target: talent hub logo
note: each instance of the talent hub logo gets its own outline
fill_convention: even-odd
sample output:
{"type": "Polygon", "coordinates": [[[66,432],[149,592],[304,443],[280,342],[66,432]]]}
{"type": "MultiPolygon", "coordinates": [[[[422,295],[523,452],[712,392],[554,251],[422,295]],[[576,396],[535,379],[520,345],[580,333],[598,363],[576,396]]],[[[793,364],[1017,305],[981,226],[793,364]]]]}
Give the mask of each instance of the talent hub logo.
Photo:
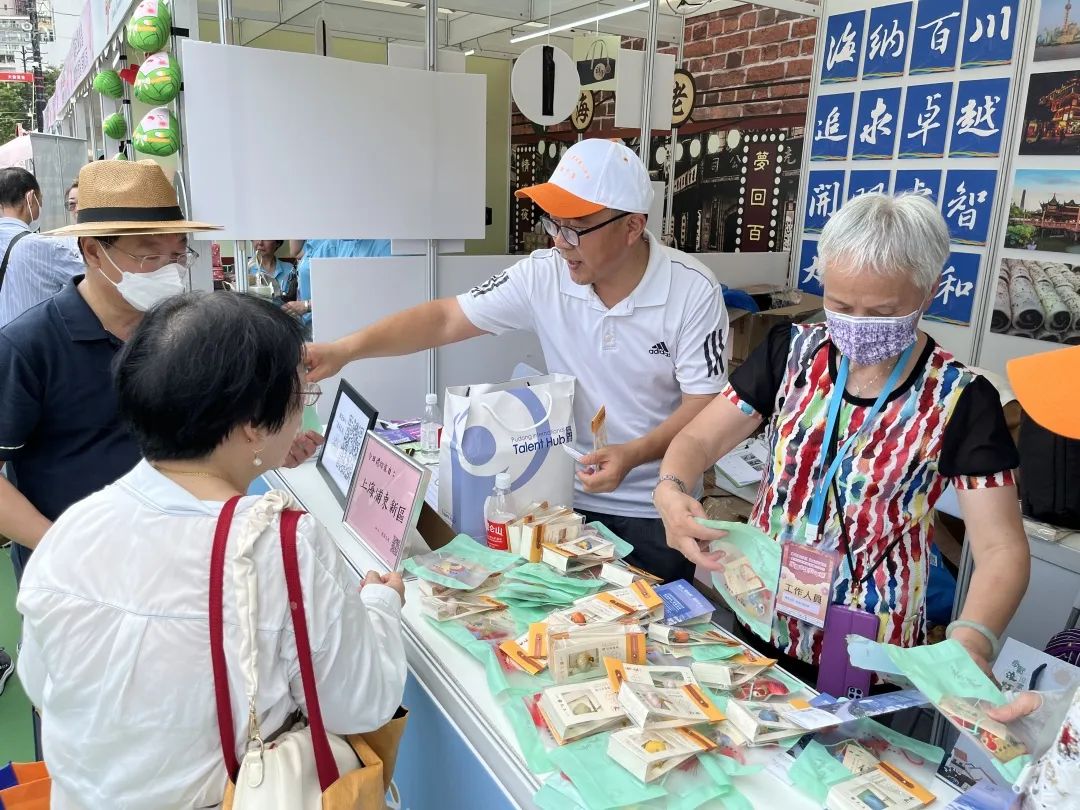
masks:
{"type": "Polygon", "coordinates": [[[519,437],[513,437],[512,442],[515,455],[522,455],[564,445],[570,445],[573,441],[573,428],[568,426],[564,429],[553,432],[547,431],[534,435],[519,437]]]}

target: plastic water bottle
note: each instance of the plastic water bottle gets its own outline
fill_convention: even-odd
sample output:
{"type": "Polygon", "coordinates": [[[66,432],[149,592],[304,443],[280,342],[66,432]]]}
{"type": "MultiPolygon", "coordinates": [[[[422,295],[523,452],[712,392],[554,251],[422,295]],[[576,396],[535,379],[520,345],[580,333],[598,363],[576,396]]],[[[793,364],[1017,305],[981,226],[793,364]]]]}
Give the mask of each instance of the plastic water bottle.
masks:
{"type": "Polygon", "coordinates": [[[487,546],[492,549],[503,551],[509,551],[507,525],[518,517],[510,490],[510,477],[508,473],[500,473],[496,475],[494,492],[485,501],[484,509],[487,546]]]}
{"type": "Polygon", "coordinates": [[[419,459],[426,464],[438,463],[439,458],[439,434],[441,426],[441,417],[438,407],[438,398],[436,394],[430,393],[425,397],[426,404],[421,424],[421,431],[419,459]]]}

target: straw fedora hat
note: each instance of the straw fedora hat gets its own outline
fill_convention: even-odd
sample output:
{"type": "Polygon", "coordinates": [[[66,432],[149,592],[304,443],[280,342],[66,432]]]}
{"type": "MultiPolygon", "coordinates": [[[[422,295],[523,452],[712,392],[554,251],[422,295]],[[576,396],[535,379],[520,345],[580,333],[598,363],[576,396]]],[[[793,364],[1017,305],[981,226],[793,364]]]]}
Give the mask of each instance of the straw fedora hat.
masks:
{"type": "Polygon", "coordinates": [[[160,166],[152,160],[134,161],[105,160],[89,163],[80,170],[78,181],[80,191],[75,225],[51,231],[50,235],[79,237],[166,234],[219,230],[221,226],[186,220],[179,205],[175,189],[160,166]]]}

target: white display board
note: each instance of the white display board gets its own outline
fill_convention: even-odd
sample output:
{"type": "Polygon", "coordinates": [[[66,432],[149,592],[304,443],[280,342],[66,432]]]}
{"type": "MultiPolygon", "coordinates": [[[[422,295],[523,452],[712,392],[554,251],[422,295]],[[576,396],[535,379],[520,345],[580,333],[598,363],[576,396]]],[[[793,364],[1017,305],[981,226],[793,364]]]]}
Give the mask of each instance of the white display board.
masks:
{"type": "MultiPolygon", "coordinates": [[[[313,259],[311,275],[314,341],[319,342],[331,341],[394,313],[427,300],[427,257],[356,259],[313,259]]],[[[319,383],[324,391],[336,391],[339,377],[344,378],[387,419],[419,417],[422,412],[427,383],[427,355],[422,352],[403,357],[363,360],[348,365],[341,375],[319,383]]],[[[324,422],[328,419],[334,398],[323,396],[318,403],[319,415],[324,422]]]]}
{"type": "MultiPolygon", "coordinates": [[[[620,49],[618,59],[615,119],[615,127],[640,129],[642,112],[641,108],[645,58],[644,51],[620,49]]],[[[653,130],[671,130],[672,104],[671,99],[674,86],[675,56],[670,54],[655,53],[654,62],[650,117],[653,130]]]]}
{"type": "MultiPolygon", "coordinates": [[[[394,67],[402,67],[423,70],[427,69],[427,47],[405,43],[389,42],[387,46],[387,65],[394,67]]],[[[466,73],[466,57],[463,51],[456,50],[440,49],[437,56],[437,68],[439,72],[458,73],[466,73]]]]}
{"type": "Polygon", "coordinates": [[[486,76],[422,71],[302,54],[183,40],[185,79],[185,140],[191,174],[192,214],[196,219],[225,225],[214,239],[248,239],[270,233],[318,238],[481,239],[485,231],[486,76]],[[268,108],[295,111],[256,128],[268,108]]]}
{"type": "MultiPolygon", "coordinates": [[[[539,341],[532,332],[514,332],[498,336],[486,336],[442,348],[437,353],[437,377],[441,391],[450,386],[497,382],[512,379],[514,367],[520,363],[525,363],[546,374],[546,364],[539,341]]],[[[525,257],[506,255],[456,256],[440,257],[438,263],[437,294],[441,297],[458,295],[482,283],[492,276],[513,265],[525,257]]]]}
{"type": "MultiPolygon", "coordinates": [[[[312,294],[314,338],[317,343],[333,340],[392,314],[427,301],[427,257],[407,257],[340,259],[316,259],[312,261],[312,294]]],[[[436,350],[437,393],[441,396],[446,386],[510,380],[514,366],[523,361],[542,370],[545,364],[538,340],[530,333],[518,332],[500,336],[485,336],[436,350]]],[[[418,417],[422,412],[427,383],[427,354],[421,352],[404,357],[364,360],[349,364],[341,375],[387,419],[418,417]]],[[[439,258],[437,295],[452,296],[465,291],[521,259],[517,256],[448,256],[439,258]]],[[[333,397],[323,397],[319,403],[320,418],[328,419],[333,397]]],[[[339,376],[320,383],[324,391],[336,390],[339,376]]]]}

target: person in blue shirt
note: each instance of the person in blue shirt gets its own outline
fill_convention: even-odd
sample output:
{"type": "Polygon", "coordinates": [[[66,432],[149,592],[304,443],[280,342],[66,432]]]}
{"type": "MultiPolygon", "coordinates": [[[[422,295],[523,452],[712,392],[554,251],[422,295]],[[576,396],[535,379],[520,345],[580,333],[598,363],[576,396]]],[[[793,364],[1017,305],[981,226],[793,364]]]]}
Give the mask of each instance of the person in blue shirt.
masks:
{"type": "Polygon", "coordinates": [[[73,277],[84,273],[84,265],[75,245],[69,241],[36,233],[42,209],[42,194],[37,180],[30,172],[18,167],[0,168],[0,257],[7,257],[1,264],[6,265],[0,275],[0,327],[12,322],[24,312],[63,290],[73,277]]]}
{"type": "Polygon", "coordinates": [[[318,258],[355,258],[391,256],[391,245],[389,240],[358,239],[354,240],[324,240],[292,242],[294,252],[302,244],[303,252],[297,267],[299,283],[297,300],[286,304],[284,309],[303,320],[310,334],[312,318],[310,265],[312,260],[318,258]]]}
{"type": "Polygon", "coordinates": [[[283,240],[253,240],[254,257],[249,268],[249,274],[255,274],[261,272],[274,283],[274,300],[278,302],[287,302],[296,299],[296,287],[295,276],[297,271],[290,263],[277,258],[276,254],[283,244],[283,240]]]}

